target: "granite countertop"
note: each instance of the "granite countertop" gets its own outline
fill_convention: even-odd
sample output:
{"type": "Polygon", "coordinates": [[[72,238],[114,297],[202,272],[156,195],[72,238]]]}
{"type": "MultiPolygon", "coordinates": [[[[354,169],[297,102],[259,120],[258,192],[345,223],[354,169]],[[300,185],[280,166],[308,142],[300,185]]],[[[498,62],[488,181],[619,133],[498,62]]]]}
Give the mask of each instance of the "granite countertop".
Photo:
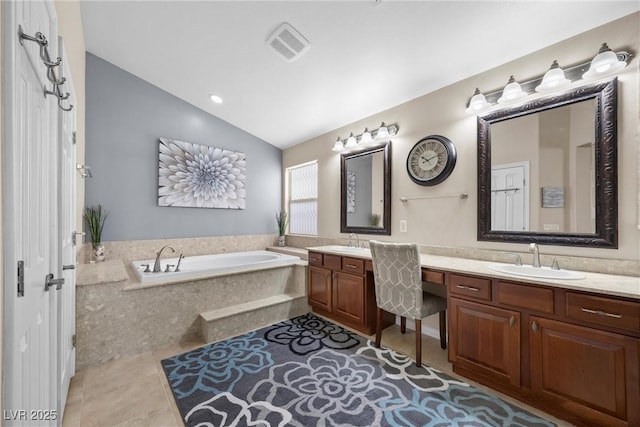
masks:
{"type": "MultiPolygon", "coordinates": [[[[586,272],[580,271],[587,277],[576,280],[561,280],[518,276],[494,271],[489,269],[489,265],[498,263],[494,262],[463,258],[421,254],[421,264],[424,268],[440,270],[456,273],[479,275],[492,278],[507,279],[511,282],[526,283],[545,285],[559,288],[585,291],[607,295],[625,297],[640,300],[640,277],[586,272]]],[[[369,249],[359,249],[355,250],[349,249],[341,250],[333,246],[320,246],[306,248],[310,251],[314,251],[371,260],[371,253],[369,249]]]]}

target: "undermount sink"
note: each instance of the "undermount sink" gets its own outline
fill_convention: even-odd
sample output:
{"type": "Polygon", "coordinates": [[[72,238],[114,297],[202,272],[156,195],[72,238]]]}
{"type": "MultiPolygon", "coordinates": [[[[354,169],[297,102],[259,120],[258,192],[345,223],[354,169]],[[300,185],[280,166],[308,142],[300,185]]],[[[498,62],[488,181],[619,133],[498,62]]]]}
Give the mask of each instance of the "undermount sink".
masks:
{"type": "Polygon", "coordinates": [[[521,265],[523,266],[507,264],[492,264],[487,267],[491,270],[503,273],[529,277],[565,280],[570,280],[585,279],[584,275],[574,271],[566,270],[556,270],[546,267],[535,268],[531,266],[521,265]]]}
{"type": "Polygon", "coordinates": [[[327,246],[325,247],[326,249],[331,250],[343,252],[353,252],[357,253],[366,251],[369,248],[363,248],[346,246],[338,245],[333,245],[331,246],[327,246]]]}

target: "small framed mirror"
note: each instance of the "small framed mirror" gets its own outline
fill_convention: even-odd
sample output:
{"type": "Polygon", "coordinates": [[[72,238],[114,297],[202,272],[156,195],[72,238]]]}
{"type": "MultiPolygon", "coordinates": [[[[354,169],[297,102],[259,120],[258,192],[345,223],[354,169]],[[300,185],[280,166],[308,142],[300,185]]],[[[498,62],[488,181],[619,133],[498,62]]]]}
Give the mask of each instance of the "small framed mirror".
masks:
{"type": "Polygon", "coordinates": [[[494,112],[478,119],[478,240],[617,248],[617,78],[577,88],[562,94],[533,101],[518,107],[494,112]]]}
{"type": "Polygon", "coordinates": [[[387,235],[391,235],[391,141],[354,152],[341,154],[341,233],[352,233],[387,235]]]}

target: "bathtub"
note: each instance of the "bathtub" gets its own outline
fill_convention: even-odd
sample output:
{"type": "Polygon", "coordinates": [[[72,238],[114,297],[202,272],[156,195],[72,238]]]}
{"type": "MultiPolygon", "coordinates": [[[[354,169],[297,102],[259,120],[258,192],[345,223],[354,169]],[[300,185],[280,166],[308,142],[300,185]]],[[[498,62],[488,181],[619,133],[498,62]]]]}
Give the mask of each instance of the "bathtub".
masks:
{"type": "Polygon", "coordinates": [[[156,259],[136,261],[130,263],[139,281],[143,283],[148,282],[161,283],[173,281],[180,281],[193,278],[202,278],[218,276],[292,265],[300,261],[300,257],[262,250],[254,251],[230,253],[225,253],[210,255],[190,256],[182,259],[179,272],[164,272],[167,265],[173,265],[172,271],[178,263],[178,257],[161,259],[161,272],[154,273],[150,272],[145,273],[143,264],[149,264],[152,271],[156,259]]]}

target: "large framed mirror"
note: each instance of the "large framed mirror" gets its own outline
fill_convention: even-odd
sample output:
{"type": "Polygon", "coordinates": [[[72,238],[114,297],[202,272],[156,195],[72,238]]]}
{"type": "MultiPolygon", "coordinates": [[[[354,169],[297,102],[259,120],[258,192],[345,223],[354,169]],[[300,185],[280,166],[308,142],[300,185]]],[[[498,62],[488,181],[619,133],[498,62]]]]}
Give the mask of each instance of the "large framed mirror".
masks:
{"type": "Polygon", "coordinates": [[[354,233],[384,235],[391,235],[391,141],[355,152],[341,154],[341,233],[354,233]]]}
{"type": "Polygon", "coordinates": [[[566,93],[533,101],[515,108],[497,111],[478,119],[478,240],[617,248],[617,78],[607,81],[574,89],[566,93]]]}

